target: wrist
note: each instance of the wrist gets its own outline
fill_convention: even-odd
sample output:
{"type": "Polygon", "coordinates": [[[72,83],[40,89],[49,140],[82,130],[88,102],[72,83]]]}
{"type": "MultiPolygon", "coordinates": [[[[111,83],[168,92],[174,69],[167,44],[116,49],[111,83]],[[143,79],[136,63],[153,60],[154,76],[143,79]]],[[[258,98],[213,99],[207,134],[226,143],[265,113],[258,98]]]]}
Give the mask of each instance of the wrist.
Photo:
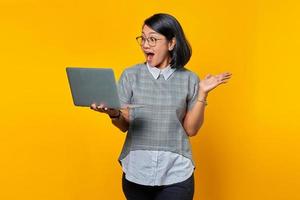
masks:
{"type": "Polygon", "coordinates": [[[200,102],[206,106],[208,105],[207,100],[206,101],[208,94],[208,93],[200,89],[199,88],[198,98],[197,96],[197,101],[200,102]]]}
{"type": "Polygon", "coordinates": [[[109,115],[109,117],[113,120],[119,119],[121,114],[121,113],[118,109],[118,114],[116,115],[109,115]]]}
{"type": "Polygon", "coordinates": [[[208,95],[208,93],[200,89],[198,95],[198,99],[206,100],[206,99],[208,95]]]}
{"type": "Polygon", "coordinates": [[[198,97],[197,101],[200,102],[206,106],[209,104],[207,102],[206,99],[199,99],[198,97]]]}

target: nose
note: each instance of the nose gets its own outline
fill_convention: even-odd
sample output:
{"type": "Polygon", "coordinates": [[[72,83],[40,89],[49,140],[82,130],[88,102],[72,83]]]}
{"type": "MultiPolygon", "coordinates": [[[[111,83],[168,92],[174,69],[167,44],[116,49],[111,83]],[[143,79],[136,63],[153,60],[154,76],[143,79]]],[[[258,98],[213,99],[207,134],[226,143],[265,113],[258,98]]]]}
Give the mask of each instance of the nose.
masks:
{"type": "Polygon", "coordinates": [[[144,40],[146,41],[142,44],[142,48],[145,49],[151,48],[150,47],[148,43],[148,40],[144,40]]]}

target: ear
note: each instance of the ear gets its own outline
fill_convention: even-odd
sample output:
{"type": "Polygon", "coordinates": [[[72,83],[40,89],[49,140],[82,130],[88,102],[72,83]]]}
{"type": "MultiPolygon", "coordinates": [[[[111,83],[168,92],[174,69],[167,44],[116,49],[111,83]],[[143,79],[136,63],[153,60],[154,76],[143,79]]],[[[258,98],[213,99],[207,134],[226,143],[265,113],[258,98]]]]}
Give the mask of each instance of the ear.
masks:
{"type": "Polygon", "coordinates": [[[168,50],[171,51],[173,50],[176,44],[176,40],[174,36],[169,42],[168,45],[168,50]]]}

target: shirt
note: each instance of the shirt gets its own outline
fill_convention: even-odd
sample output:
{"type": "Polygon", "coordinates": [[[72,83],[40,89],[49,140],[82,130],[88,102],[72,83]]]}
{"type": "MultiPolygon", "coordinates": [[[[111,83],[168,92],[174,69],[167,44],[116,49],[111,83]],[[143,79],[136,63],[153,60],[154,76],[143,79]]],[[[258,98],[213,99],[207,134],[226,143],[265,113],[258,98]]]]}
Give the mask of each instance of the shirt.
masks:
{"type": "MultiPolygon", "coordinates": [[[[191,160],[179,154],[173,152],[167,151],[140,150],[135,150],[129,152],[127,156],[121,160],[122,168],[126,179],[132,182],[143,185],[166,185],[175,183],[183,181],[189,178],[192,174],[194,170],[194,166],[191,160]]],[[[161,70],[155,67],[150,66],[147,62],[147,69],[152,75],[154,79],[164,78],[166,81],[173,74],[176,69],[172,68],[169,66],[161,70]]]]}

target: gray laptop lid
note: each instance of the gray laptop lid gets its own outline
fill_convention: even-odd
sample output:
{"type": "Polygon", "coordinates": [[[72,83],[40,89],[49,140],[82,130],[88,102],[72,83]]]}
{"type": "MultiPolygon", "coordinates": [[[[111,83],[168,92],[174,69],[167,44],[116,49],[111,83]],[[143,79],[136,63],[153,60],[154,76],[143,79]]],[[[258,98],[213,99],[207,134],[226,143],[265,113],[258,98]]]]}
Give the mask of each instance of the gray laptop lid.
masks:
{"type": "Polygon", "coordinates": [[[66,70],[69,83],[73,100],[74,105],[78,106],[82,106],[89,107],[93,103],[99,104],[103,104],[107,107],[120,109],[120,103],[117,90],[116,81],[114,75],[113,70],[109,68],[85,68],[71,67],[67,67],[66,70]]]}

